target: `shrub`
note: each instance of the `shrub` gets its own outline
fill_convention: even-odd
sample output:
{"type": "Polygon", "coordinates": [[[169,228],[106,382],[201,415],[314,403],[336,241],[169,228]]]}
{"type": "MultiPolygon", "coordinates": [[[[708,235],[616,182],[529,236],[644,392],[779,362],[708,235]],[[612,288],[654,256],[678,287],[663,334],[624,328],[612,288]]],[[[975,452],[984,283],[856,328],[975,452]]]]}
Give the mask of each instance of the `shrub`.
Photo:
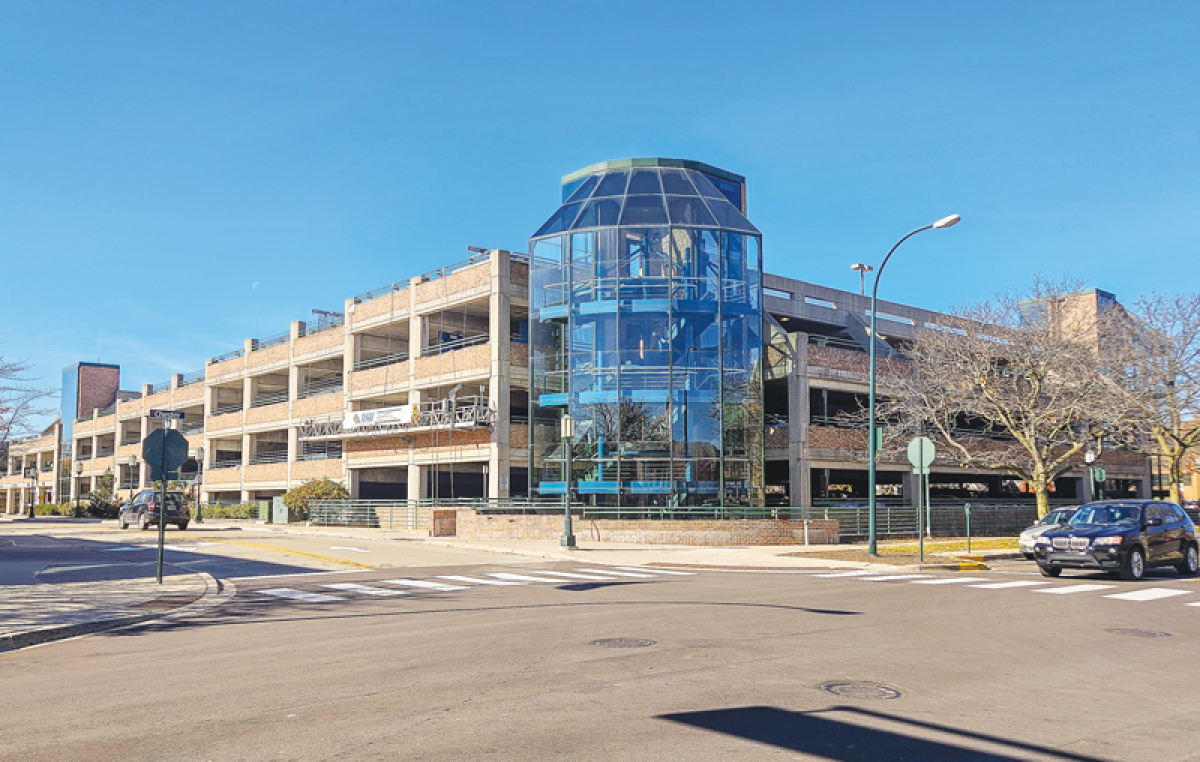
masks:
{"type": "Polygon", "coordinates": [[[290,490],[283,497],[283,501],[286,507],[297,514],[303,520],[307,520],[309,516],[309,506],[312,501],[319,500],[327,500],[346,499],[350,496],[348,490],[341,484],[326,478],[312,480],[290,490]]]}
{"type": "Polygon", "coordinates": [[[228,504],[215,503],[209,504],[203,504],[202,513],[203,518],[222,519],[259,519],[259,503],[255,502],[228,504]]]}
{"type": "Polygon", "coordinates": [[[34,506],[34,511],[36,516],[74,516],[74,504],[66,503],[55,504],[51,503],[42,503],[34,506]]]}

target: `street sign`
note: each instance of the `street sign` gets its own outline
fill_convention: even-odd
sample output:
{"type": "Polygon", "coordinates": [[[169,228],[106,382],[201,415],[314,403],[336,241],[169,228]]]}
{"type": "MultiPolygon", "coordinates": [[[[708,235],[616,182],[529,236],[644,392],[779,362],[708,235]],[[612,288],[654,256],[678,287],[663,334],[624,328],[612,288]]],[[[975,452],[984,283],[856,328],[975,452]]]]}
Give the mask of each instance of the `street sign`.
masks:
{"type": "Polygon", "coordinates": [[[188,459],[188,443],[186,438],[176,430],[168,429],[161,429],[152,432],[144,439],[142,457],[151,468],[151,479],[156,480],[161,479],[163,472],[171,473],[177,471],[182,464],[188,459]]]}
{"type": "Polygon", "coordinates": [[[154,419],[171,420],[184,420],[186,416],[185,411],[179,411],[155,409],[151,409],[150,412],[149,417],[154,419]]]}
{"type": "Polygon", "coordinates": [[[1101,482],[1106,481],[1106,471],[1104,468],[1096,467],[1094,470],[1094,481],[1101,482]]]}
{"type": "Polygon", "coordinates": [[[926,437],[916,437],[909,444],[907,448],[907,458],[914,468],[914,473],[921,474],[928,474],[930,465],[935,457],[935,450],[933,442],[926,437]]]}

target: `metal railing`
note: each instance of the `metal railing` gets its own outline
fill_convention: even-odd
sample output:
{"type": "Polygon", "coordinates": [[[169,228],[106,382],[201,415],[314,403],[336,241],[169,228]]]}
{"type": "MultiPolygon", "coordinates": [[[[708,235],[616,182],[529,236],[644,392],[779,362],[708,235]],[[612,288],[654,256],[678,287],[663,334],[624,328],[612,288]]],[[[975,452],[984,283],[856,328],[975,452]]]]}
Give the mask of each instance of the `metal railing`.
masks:
{"type": "Polygon", "coordinates": [[[117,488],[122,490],[131,489],[138,489],[140,485],[139,481],[133,480],[123,480],[119,482],[119,483],[117,488]]]}
{"type": "Polygon", "coordinates": [[[458,271],[472,267],[489,260],[489,253],[484,252],[475,254],[468,258],[429,272],[421,274],[420,278],[423,281],[431,281],[444,277],[458,271]]]}
{"type": "Polygon", "coordinates": [[[102,446],[98,448],[97,457],[106,457],[111,456],[115,453],[115,448],[111,447],[106,447],[102,446]]]}
{"type": "Polygon", "coordinates": [[[321,526],[347,526],[375,528],[393,530],[397,529],[424,530],[431,526],[431,508],[415,501],[410,505],[406,500],[325,500],[312,502],[309,507],[309,523],[321,526]]]}
{"type": "Polygon", "coordinates": [[[199,433],[204,430],[204,424],[203,419],[199,421],[187,422],[180,424],[178,429],[181,434],[190,434],[199,433]]]}
{"type": "Polygon", "coordinates": [[[346,318],[342,315],[328,318],[320,321],[314,325],[305,325],[299,332],[299,337],[311,336],[322,332],[343,326],[346,318]]]}
{"type": "Polygon", "coordinates": [[[251,351],[257,351],[280,345],[286,343],[290,340],[290,330],[260,339],[252,339],[251,351]]]}
{"type": "Polygon", "coordinates": [[[244,356],[244,348],[243,348],[210,358],[207,364],[218,364],[233,359],[239,358],[244,356]]]}
{"type": "Polygon", "coordinates": [[[117,398],[118,402],[137,400],[142,398],[143,396],[142,392],[138,391],[119,391],[117,394],[117,398]]]}
{"type": "Polygon", "coordinates": [[[179,383],[180,388],[197,383],[202,383],[206,378],[206,371],[202,370],[186,374],[183,375],[179,383]]]}
{"type": "Polygon", "coordinates": [[[225,459],[215,460],[210,463],[208,467],[209,470],[218,470],[239,467],[242,465],[242,460],[240,457],[236,459],[225,459]]]}
{"type": "Polygon", "coordinates": [[[402,283],[397,282],[353,297],[354,304],[361,303],[375,299],[386,294],[402,291],[408,287],[408,282],[402,283]]]}
{"type": "Polygon", "coordinates": [[[98,417],[103,417],[115,413],[116,406],[114,402],[114,404],[101,408],[97,411],[98,417]]]}
{"type": "Polygon", "coordinates": [[[287,402],[289,397],[289,393],[287,389],[260,394],[252,398],[251,408],[257,408],[287,402]]]}
{"type": "Polygon", "coordinates": [[[301,399],[318,396],[330,393],[339,392],[343,390],[343,380],[341,376],[322,379],[311,380],[301,385],[297,395],[297,399],[301,399]]]}
{"type": "Polygon", "coordinates": [[[342,442],[336,441],[328,441],[326,442],[301,442],[301,452],[297,454],[297,461],[313,461],[318,460],[341,459],[343,454],[342,442]]]}
{"type": "Polygon", "coordinates": [[[406,352],[399,352],[386,355],[380,357],[367,360],[361,360],[354,363],[353,370],[358,371],[399,363],[408,360],[410,355],[406,352]]]}
{"type": "Polygon", "coordinates": [[[121,445],[126,445],[135,444],[141,441],[141,437],[139,433],[138,435],[128,436],[122,438],[119,443],[121,445]]]}
{"type": "Polygon", "coordinates": [[[288,458],[287,450],[281,451],[269,451],[254,453],[249,457],[248,465],[257,465],[279,463],[285,463],[288,458]]]}
{"type": "Polygon", "coordinates": [[[487,343],[490,337],[489,334],[478,334],[480,335],[471,336],[430,345],[422,349],[421,356],[431,356],[458,349],[487,343]]]}
{"type": "Polygon", "coordinates": [[[157,394],[171,389],[171,381],[161,383],[151,384],[149,390],[149,394],[157,394]]]}
{"type": "Polygon", "coordinates": [[[79,453],[75,458],[80,461],[84,461],[92,459],[93,455],[90,451],[85,453],[79,453]]]}
{"type": "Polygon", "coordinates": [[[860,352],[867,352],[868,350],[852,339],[825,336],[810,334],[808,338],[808,343],[813,345],[844,349],[860,352]]]}
{"type": "Polygon", "coordinates": [[[235,412],[240,412],[243,408],[243,402],[238,402],[214,407],[211,412],[211,416],[217,416],[235,412]]]}

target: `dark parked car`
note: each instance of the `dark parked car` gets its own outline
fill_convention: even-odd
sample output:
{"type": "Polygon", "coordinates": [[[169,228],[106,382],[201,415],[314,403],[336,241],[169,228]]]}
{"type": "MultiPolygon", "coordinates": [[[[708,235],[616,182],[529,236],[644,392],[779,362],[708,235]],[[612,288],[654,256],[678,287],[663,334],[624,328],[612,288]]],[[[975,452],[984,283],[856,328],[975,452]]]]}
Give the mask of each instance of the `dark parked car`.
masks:
{"type": "Polygon", "coordinates": [[[1087,569],[1117,572],[1123,579],[1140,580],[1148,567],[1172,566],[1182,575],[1194,575],[1200,567],[1200,552],[1195,525],[1179,506],[1173,503],[1150,500],[1115,500],[1093,502],[1081,506],[1066,525],[1043,534],[1036,539],[1035,558],[1043,575],[1057,577],[1063,569],[1087,569]]]}
{"type": "MultiPolygon", "coordinates": [[[[121,507],[118,519],[120,529],[126,529],[131,524],[136,524],[139,529],[145,530],[152,526],[157,526],[159,522],[159,504],[162,499],[162,493],[156,490],[143,490],[130,502],[121,507]]],[[[168,492],[165,523],[174,524],[181,530],[186,530],[190,516],[181,492],[168,492]]]]}

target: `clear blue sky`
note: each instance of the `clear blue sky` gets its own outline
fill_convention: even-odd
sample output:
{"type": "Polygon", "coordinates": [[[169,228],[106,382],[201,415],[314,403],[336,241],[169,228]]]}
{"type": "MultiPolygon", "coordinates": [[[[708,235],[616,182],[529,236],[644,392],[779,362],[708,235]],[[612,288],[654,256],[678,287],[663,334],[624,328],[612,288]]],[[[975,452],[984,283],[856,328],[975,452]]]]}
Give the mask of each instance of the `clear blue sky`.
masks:
{"type": "Polygon", "coordinates": [[[33,362],[45,385],[57,386],[62,366],[95,358],[101,329],[104,361],[122,364],[125,389],[203,368],[206,358],[239,347],[245,337],[275,334],[316,308],[339,309],[344,298],[458,260],[469,244],[525,251],[528,237],[558,205],[560,176],[595,162],[637,156],[683,157],[715,164],[748,177],[750,217],[764,233],[768,271],[834,286],[858,288],[852,261],[877,262],[900,235],[948,213],[962,214],[961,226],[913,238],[889,265],[881,295],[939,310],[1027,284],[1034,274],[1081,277],[1128,300],[1141,292],[1200,289],[1200,4],[1193,2],[647,2],[84,2],[0,2],[0,354],[33,362]]]}

